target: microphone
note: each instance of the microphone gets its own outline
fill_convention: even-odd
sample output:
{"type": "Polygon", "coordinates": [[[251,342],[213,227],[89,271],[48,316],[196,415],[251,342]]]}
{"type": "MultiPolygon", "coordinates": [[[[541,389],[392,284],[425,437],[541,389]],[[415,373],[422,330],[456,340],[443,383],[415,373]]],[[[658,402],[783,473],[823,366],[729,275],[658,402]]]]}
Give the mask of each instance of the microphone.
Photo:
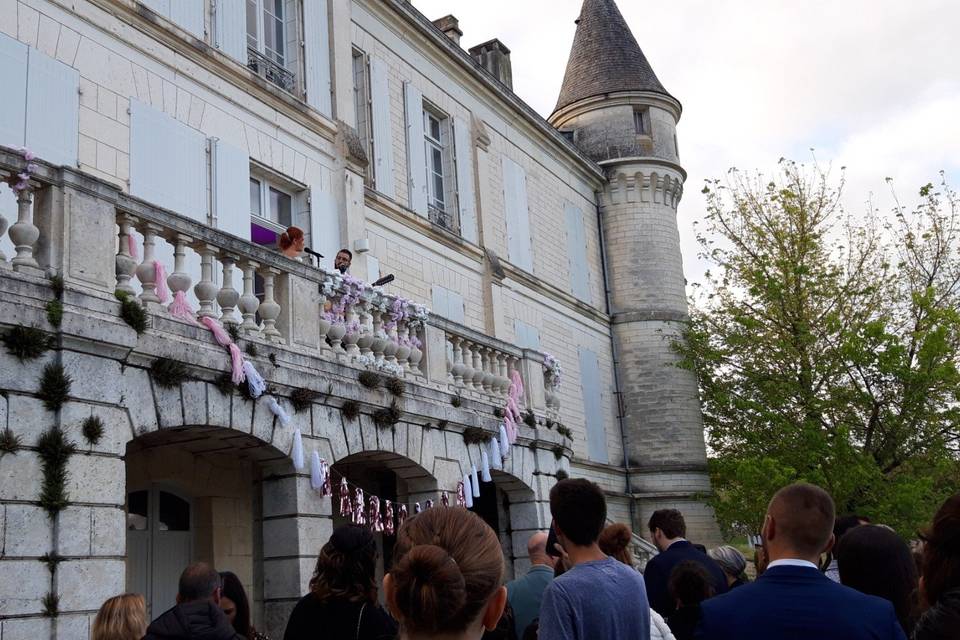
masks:
{"type": "Polygon", "coordinates": [[[304,247],[304,252],[319,259],[324,257],[324,256],[315,251],[310,248],[306,247],[304,247]]]}
{"type": "Polygon", "coordinates": [[[372,286],[381,286],[389,283],[395,280],[394,274],[389,274],[385,276],[372,283],[372,286]]]}

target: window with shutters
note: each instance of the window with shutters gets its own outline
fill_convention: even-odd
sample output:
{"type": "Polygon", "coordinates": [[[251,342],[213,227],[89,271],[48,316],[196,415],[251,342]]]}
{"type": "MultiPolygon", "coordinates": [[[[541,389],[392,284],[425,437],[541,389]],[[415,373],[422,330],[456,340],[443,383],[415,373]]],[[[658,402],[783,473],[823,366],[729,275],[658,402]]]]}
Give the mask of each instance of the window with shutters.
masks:
{"type": "Polygon", "coordinates": [[[423,119],[429,218],[433,223],[459,234],[459,224],[454,194],[454,186],[452,161],[450,119],[425,105],[423,112],[423,119]]]}
{"type": "Polygon", "coordinates": [[[374,157],[372,123],[372,105],[370,83],[369,63],[366,54],[354,48],[352,61],[353,65],[353,93],[358,135],[361,141],[368,160],[364,175],[365,185],[374,187],[374,157]]]}
{"type": "Polygon", "coordinates": [[[251,239],[254,243],[273,248],[277,247],[278,236],[291,226],[297,226],[308,232],[310,228],[309,224],[297,219],[296,210],[299,202],[305,200],[305,190],[260,172],[252,172],[249,182],[250,195],[251,239]]]}
{"type": "Polygon", "coordinates": [[[287,0],[246,0],[247,66],[262,77],[283,89],[292,93],[297,91],[297,70],[296,46],[298,30],[297,18],[298,14],[298,3],[287,0]]]}

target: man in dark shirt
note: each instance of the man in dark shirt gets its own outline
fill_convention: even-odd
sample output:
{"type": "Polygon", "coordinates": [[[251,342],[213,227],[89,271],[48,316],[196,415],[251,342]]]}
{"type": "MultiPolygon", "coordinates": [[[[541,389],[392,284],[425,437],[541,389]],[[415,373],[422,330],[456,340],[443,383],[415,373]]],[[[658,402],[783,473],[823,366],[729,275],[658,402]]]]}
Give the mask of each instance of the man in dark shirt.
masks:
{"type": "Polygon", "coordinates": [[[669,594],[668,585],[672,571],[680,563],[687,560],[693,561],[703,566],[709,575],[715,594],[721,594],[727,591],[726,577],[717,563],[685,539],[686,527],[682,514],[677,509],[664,509],[653,512],[649,520],[648,525],[653,543],[658,547],[660,553],[648,562],[644,571],[644,578],[648,597],[652,608],[666,618],[672,614],[676,607],[669,594]]]}
{"type": "Polygon", "coordinates": [[[245,640],[236,632],[219,606],[222,592],[221,578],[215,569],[206,563],[199,562],[189,565],[182,573],[178,583],[177,605],[162,614],[149,625],[144,640],[245,640]]]}

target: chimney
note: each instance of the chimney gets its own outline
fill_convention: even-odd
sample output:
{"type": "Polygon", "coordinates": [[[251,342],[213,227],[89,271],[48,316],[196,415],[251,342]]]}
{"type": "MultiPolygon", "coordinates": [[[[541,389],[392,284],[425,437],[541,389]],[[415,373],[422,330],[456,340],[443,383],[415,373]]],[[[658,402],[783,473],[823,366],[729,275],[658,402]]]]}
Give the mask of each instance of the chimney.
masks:
{"type": "Polygon", "coordinates": [[[433,24],[458,46],[460,45],[460,40],[463,34],[459,27],[459,20],[452,15],[448,15],[433,21],[433,24]]]}
{"type": "Polygon", "coordinates": [[[487,42],[477,45],[469,49],[470,55],[489,73],[503,84],[512,90],[512,70],[510,58],[510,51],[499,39],[493,39],[487,42]]]}

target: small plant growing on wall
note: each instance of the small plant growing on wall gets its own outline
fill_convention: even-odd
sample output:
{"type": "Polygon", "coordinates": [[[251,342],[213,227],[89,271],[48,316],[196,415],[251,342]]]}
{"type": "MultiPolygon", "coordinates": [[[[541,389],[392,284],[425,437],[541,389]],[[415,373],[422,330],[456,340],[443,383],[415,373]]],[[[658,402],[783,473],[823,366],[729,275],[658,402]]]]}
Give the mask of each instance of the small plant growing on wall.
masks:
{"type": "Polygon", "coordinates": [[[22,362],[38,358],[50,348],[50,338],[45,332],[36,327],[14,326],[3,332],[0,337],[7,352],[16,357],[22,362]]]}
{"type": "Polygon", "coordinates": [[[480,428],[474,427],[469,427],[463,431],[463,437],[464,443],[468,445],[477,444],[481,444],[489,442],[492,438],[492,435],[480,428]]]}
{"type": "Polygon", "coordinates": [[[397,377],[390,377],[385,380],[384,385],[389,393],[396,397],[401,397],[405,394],[406,386],[405,381],[397,377]]]}
{"type": "Polygon", "coordinates": [[[81,430],[85,440],[91,445],[97,445],[102,438],[104,430],[104,425],[102,419],[98,416],[90,416],[82,422],[81,430]]]}
{"type": "Polygon", "coordinates": [[[271,352],[268,356],[268,359],[273,366],[277,366],[277,358],[275,353],[271,352]]]}
{"type": "Polygon", "coordinates": [[[55,296],[59,299],[61,299],[64,291],[64,281],[62,276],[58,274],[54,274],[48,278],[50,286],[55,296]]]}
{"type": "Polygon", "coordinates": [[[499,407],[493,409],[493,414],[496,418],[501,419],[505,418],[505,414],[503,409],[499,407]]]}
{"type": "Polygon", "coordinates": [[[233,322],[223,324],[228,334],[235,343],[241,339],[241,333],[239,325],[233,322]]]}
{"type": "Polygon", "coordinates": [[[536,417],[532,411],[528,411],[523,414],[523,420],[524,424],[532,428],[536,426],[536,417]]]}
{"type": "Polygon", "coordinates": [[[573,439],[573,434],[572,430],[568,427],[562,424],[557,423],[556,429],[559,434],[564,437],[572,441],[573,439]]]}
{"type": "Polygon", "coordinates": [[[444,419],[442,419],[438,421],[438,429],[440,430],[444,430],[446,429],[448,425],[448,421],[444,419]]]}
{"type": "Polygon", "coordinates": [[[256,344],[251,342],[247,342],[245,346],[245,352],[249,357],[254,358],[258,356],[258,349],[256,344]]]}
{"type": "Polygon", "coordinates": [[[21,447],[21,438],[8,427],[6,427],[0,433],[0,452],[15,454],[21,447]]]}
{"type": "Polygon", "coordinates": [[[565,452],[564,447],[560,445],[556,445],[553,449],[553,453],[555,457],[558,461],[562,458],[565,452]]]}
{"type": "Polygon", "coordinates": [[[462,398],[458,395],[453,395],[450,402],[454,408],[460,408],[462,405],[462,398]]]}
{"type": "Polygon", "coordinates": [[[138,335],[143,333],[147,327],[147,312],[128,292],[120,291],[116,291],[115,296],[120,302],[120,316],[126,324],[135,330],[138,335]]]}
{"type": "Polygon", "coordinates": [[[305,410],[309,410],[310,406],[319,399],[321,395],[319,392],[306,388],[297,388],[290,395],[291,404],[296,412],[300,412],[305,410]]]}
{"type": "Polygon", "coordinates": [[[558,481],[563,480],[569,478],[569,474],[564,470],[563,469],[559,469],[556,473],[556,477],[558,481]]]}
{"type": "Polygon", "coordinates": [[[66,438],[62,431],[57,427],[51,427],[40,435],[36,445],[37,453],[41,461],[43,478],[39,503],[51,517],[55,515],[66,507],[68,499],[66,491],[67,467],[68,458],[76,452],[76,446],[66,438]]]}
{"type": "Polygon", "coordinates": [[[213,382],[214,385],[221,394],[229,396],[233,393],[235,386],[232,380],[232,376],[230,372],[222,372],[217,376],[213,382]]]}
{"type": "Polygon", "coordinates": [[[186,366],[181,362],[168,358],[161,357],[154,360],[151,366],[151,374],[154,380],[160,387],[167,388],[175,388],[188,379],[188,372],[186,366]]]}
{"type": "Polygon", "coordinates": [[[59,612],[59,596],[53,592],[49,592],[42,598],[43,616],[53,618],[58,616],[59,612]]]}
{"type": "Polygon", "coordinates": [[[379,388],[383,382],[383,377],[379,374],[375,372],[366,370],[360,372],[358,375],[358,380],[360,384],[366,388],[371,390],[379,388]]]}
{"type": "Polygon", "coordinates": [[[373,421],[377,427],[383,429],[392,427],[400,421],[401,413],[399,406],[395,399],[388,407],[379,409],[373,413],[373,421]]]}
{"type": "Polygon", "coordinates": [[[63,366],[58,363],[49,363],[44,368],[41,377],[38,395],[48,410],[53,411],[58,411],[66,400],[69,394],[72,383],[71,377],[65,373],[63,366]]]}
{"type": "Polygon", "coordinates": [[[63,315],[63,305],[61,301],[55,299],[47,302],[45,308],[48,321],[53,327],[57,328],[61,327],[63,315]]]}
{"type": "Polygon", "coordinates": [[[349,422],[355,421],[359,415],[360,411],[358,403],[352,400],[346,400],[341,407],[341,413],[344,419],[345,419],[349,422]]]}
{"type": "Polygon", "coordinates": [[[64,557],[54,552],[48,552],[39,558],[40,561],[44,563],[51,574],[55,573],[58,564],[63,561],[64,557]]]}

